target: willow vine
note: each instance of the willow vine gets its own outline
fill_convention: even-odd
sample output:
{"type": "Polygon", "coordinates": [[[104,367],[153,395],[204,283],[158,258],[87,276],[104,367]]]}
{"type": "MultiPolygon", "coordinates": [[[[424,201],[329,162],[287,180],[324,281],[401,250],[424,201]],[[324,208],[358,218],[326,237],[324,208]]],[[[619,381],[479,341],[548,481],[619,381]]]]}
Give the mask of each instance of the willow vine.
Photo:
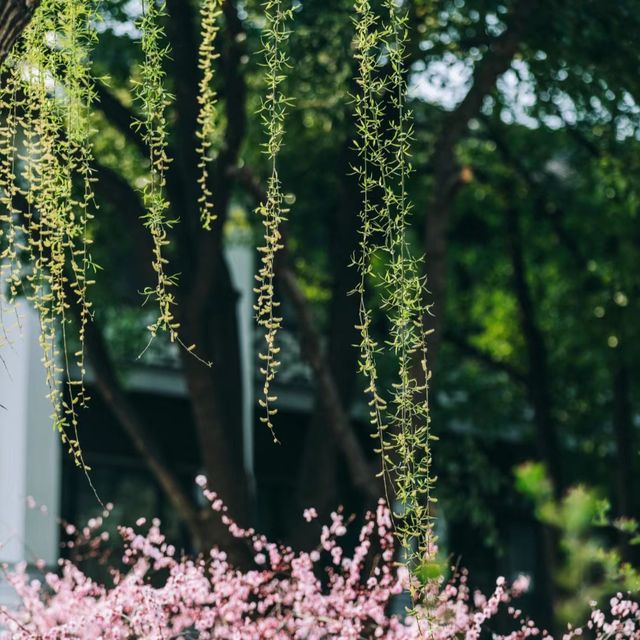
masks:
{"type": "Polygon", "coordinates": [[[271,388],[279,366],[278,356],[280,349],[275,342],[282,323],[282,318],[278,313],[279,302],[275,298],[275,262],[277,252],[283,248],[281,226],[289,210],[283,207],[284,199],[277,163],[278,156],[283,143],[286,113],[291,102],[283,90],[282,85],[285,80],[288,61],[285,45],[291,33],[288,24],[293,15],[293,10],[284,8],[284,0],[268,0],[264,5],[265,24],[262,37],[265,73],[266,94],[263,98],[260,112],[267,139],[264,145],[264,151],[271,163],[271,171],[267,184],[266,198],[257,209],[257,213],[261,216],[264,230],[264,244],[259,248],[261,265],[256,278],[259,284],[255,289],[257,300],[254,308],[258,325],[265,331],[265,350],[259,354],[262,365],[263,385],[262,396],[259,401],[264,413],[259,419],[271,430],[273,438],[277,443],[273,420],[278,410],[272,405],[277,399],[271,388]]]}
{"type": "Polygon", "coordinates": [[[369,0],[356,0],[354,4],[355,18],[355,56],[358,64],[357,91],[354,97],[358,138],[354,141],[361,161],[355,170],[359,178],[362,198],[359,252],[354,261],[360,277],[354,293],[359,296],[360,370],[367,381],[371,422],[378,441],[382,475],[388,494],[391,486],[397,503],[395,529],[409,564],[420,565],[431,557],[433,543],[432,489],[435,479],[431,473],[431,442],[435,439],[430,429],[426,335],[423,326],[426,292],[422,260],[413,256],[408,236],[411,209],[406,183],[411,171],[410,154],[412,135],[412,116],[406,105],[406,45],[408,33],[406,12],[393,0],[383,0],[381,12],[376,12],[369,0]],[[370,284],[380,292],[380,308],[389,326],[389,338],[381,345],[371,333],[373,311],[366,301],[370,284]],[[397,364],[396,377],[388,394],[379,389],[378,359],[389,351],[397,364]]]}
{"type": "Polygon", "coordinates": [[[158,317],[148,328],[153,339],[159,331],[167,331],[172,342],[178,340],[179,323],[174,316],[175,296],[172,290],[177,284],[177,276],[166,273],[168,262],[164,249],[169,245],[168,233],[178,221],[167,216],[170,205],[166,196],[166,174],[170,160],[167,153],[168,139],[166,112],[171,102],[171,96],[166,89],[164,65],[170,50],[163,43],[165,36],[162,20],[166,15],[165,3],[158,4],[153,0],[141,0],[142,15],[137,25],[141,33],[141,46],[144,57],[139,70],[139,78],[134,85],[143,116],[132,125],[140,130],[149,153],[150,176],[142,191],[146,210],[143,221],[152,236],[154,257],[152,266],[157,276],[156,287],[148,287],[142,292],[147,299],[153,299],[158,307],[158,317]]]}
{"type": "Polygon", "coordinates": [[[201,209],[201,220],[204,229],[209,230],[216,217],[213,205],[213,195],[209,186],[209,170],[213,159],[212,148],[217,132],[217,95],[213,86],[214,72],[214,62],[219,57],[215,47],[215,43],[219,29],[218,20],[222,12],[222,0],[203,0],[201,7],[201,37],[199,49],[198,64],[202,74],[199,85],[198,102],[200,107],[197,120],[199,128],[197,132],[199,143],[197,151],[198,155],[198,168],[200,172],[198,179],[200,190],[199,202],[201,209]]]}

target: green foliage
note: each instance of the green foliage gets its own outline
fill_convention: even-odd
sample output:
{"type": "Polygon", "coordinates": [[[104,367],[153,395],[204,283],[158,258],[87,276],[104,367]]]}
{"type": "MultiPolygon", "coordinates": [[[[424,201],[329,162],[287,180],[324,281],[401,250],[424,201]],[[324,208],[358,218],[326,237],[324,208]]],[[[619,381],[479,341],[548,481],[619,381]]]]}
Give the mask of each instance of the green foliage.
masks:
{"type": "Polygon", "coordinates": [[[600,602],[605,598],[619,591],[629,591],[635,593],[640,592],[640,573],[629,563],[623,561],[620,550],[606,540],[605,529],[613,527],[628,536],[631,542],[639,526],[631,520],[611,522],[606,514],[609,509],[608,501],[599,497],[597,491],[581,485],[571,488],[561,500],[554,499],[552,488],[543,465],[539,463],[528,463],[516,468],[516,481],[518,489],[534,502],[537,517],[543,524],[554,528],[559,533],[561,558],[555,572],[554,580],[561,593],[557,608],[557,616],[562,623],[570,622],[575,616],[588,614],[590,601],[600,602]]]}
{"type": "Polygon", "coordinates": [[[425,560],[413,568],[412,575],[416,577],[421,585],[425,586],[432,581],[440,579],[447,574],[448,567],[445,562],[440,562],[433,560],[425,560]]]}

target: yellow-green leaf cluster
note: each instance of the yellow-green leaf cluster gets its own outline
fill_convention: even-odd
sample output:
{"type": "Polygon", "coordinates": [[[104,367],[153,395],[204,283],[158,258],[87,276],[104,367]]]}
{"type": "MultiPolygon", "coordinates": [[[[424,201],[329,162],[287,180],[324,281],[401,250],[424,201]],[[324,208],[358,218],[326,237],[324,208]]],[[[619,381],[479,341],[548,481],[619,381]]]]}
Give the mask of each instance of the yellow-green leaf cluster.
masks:
{"type": "Polygon", "coordinates": [[[0,105],[6,116],[0,129],[0,186],[2,190],[0,218],[0,276],[7,281],[10,299],[23,293],[38,311],[41,325],[41,343],[55,425],[78,466],[86,469],[79,443],[77,409],[87,402],[84,384],[84,337],[91,306],[87,296],[92,280],[89,272],[95,268],[89,252],[91,241],[87,227],[94,213],[92,163],[89,115],[94,90],[89,70],[89,56],[94,39],[92,2],[88,0],[43,0],[20,43],[6,60],[3,70],[7,79],[0,92],[0,105]],[[75,341],[80,345],[75,354],[78,375],[72,371],[68,350],[72,305],[77,308],[75,341]]]}
{"type": "Polygon", "coordinates": [[[201,7],[201,37],[199,49],[198,64],[202,74],[199,84],[198,101],[199,105],[198,124],[199,128],[197,134],[199,141],[198,150],[198,167],[200,171],[198,182],[200,189],[199,201],[201,209],[201,219],[203,227],[207,230],[211,230],[211,225],[216,218],[212,201],[213,195],[209,186],[210,172],[210,166],[213,159],[212,154],[212,147],[217,131],[217,95],[213,86],[215,61],[218,57],[215,47],[215,43],[219,29],[218,20],[222,12],[221,8],[222,4],[221,0],[203,0],[201,7]]]}

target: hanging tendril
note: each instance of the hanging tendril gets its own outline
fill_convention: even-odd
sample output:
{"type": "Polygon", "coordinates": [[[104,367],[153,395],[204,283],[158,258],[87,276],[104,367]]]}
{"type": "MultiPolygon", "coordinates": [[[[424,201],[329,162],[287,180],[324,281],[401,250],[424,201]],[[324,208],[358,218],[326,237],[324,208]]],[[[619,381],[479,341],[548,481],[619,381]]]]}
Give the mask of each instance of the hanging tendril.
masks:
{"type": "Polygon", "coordinates": [[[219,55],[216,51],[215,43],[219,30],[218,20],[222,12],[221,8],[222,4],[221,0],[203,0],[201,7],[201,37],[198,58],[198,65],[202,75],[199,83],[198,102],[200,107],[197,120],[199,126],[197,133],[199,143],[197,151],[198,155],[198,167],[200,171],[198,182],[200,189],[199,199],[201,220],[204,229],[209,230],[216,217],[209,182],[209,172],[213,157],[212,150],[213,142],[217,135],[217,94],[213,87],[214,71],[214,64],[219,55]]]}
{"type": "Polygon", "coordinates": [[[143,189],[143,196],[146,212],[142,219],[152,238],[153,248],[152,266],[157,278],[155,286],[143,289],[144,300],[154,300],[158,308],[158,317],[148,328],[152,339],[161,331],[167,332],[172,343],[178,340],[179,323],[174,315],[175,297],[173,290],[177,283],[177,276],[167,273],[168,260],[165,255],[166,249],[169,244],[168,233],[179,221],[168,216],[169,204],[166,195],[166,176],[170,160],[168,154],[167,110],[172,98],[165,87],[165,75],[164,65],[169,55],[169,49],[163,42],[165,35],[161,20],[167,15],[164,1],[158,4],[153,0],[142,0],[142,15],[137,25],[141,33],[141,46],[143,58],[139,71],[139,78],[134,85],[142,116],[132,124],[140,132],[148,148],[150,177],[143,189]]]}
{"type": "Polygon", "coordinates": [[[266,88],[260,111],[267,139],[263,150],[271,162],[271,171],[267,184],[266,200],[257,208],[257,213],[261,216],[264,230],[264,245],[259,248],[261,264],[257,276],[258,285],[254,290],[257,295],[255,308],[257,323],[265,332],[265,350],[259,354],[262,365],[260,370],[263,377],[262,397],[258,400],[264,414],[259,418],[271,431],[274,441],[278,442],[272,420],[278,410],[273,406],[277,398],[273,392],[272,385],[280,363],[277,359],[280,349],[275,342],[283,320],[277,311],[280,304],[275,298],[274,272],[276,255],[282,248],[281,224],[286,218],[288,211],[283,205],[284,200],[277,161],[283,142],[286,112],[291,102],[282,89],[286,76],[288,61],[285,45],[291,33],[287,25],[293,15],[292,8],[286,9],[282,0],[269,0],[264,3],[265,25],[262,35],[266,88]]]}
{"type": "Polygon", "coordinates": [[[395,529],[407,563],[413,567],[430,559],[433,547],[432,489],[435,479],[431,474],[431,442],[435,439],[430,428],[426,334],[423,327],[426,291],[422,260],[413,256],[408,238],[411,207],[407,194],[407,180],[411,172],[410,151],[412,136],[412,116],[406,105],[407,90],[405,60],[408,34],[406,13],[394,0],[383,0],[384,16],[375,12],[369,0],[355,0],[355,57],[358,64],[357,92],[354,98],[357,133],[356,146],[361,163],[356,169],[362,194],[361,223],[359,252],[353,261],[361,277],[354,293],[359,296],[360,370],[367,381],[371,419],[379,445],[377,450],[387,493],[393,488],[398,509],[394,515],[395,529]],[[389,325],[389,336],[382,347],[371,333],[373,311],[365,300],[370,286],[379,292],[379,307],[389,325]],[[377,359],[385,354],[392,355],[397,365],[396,376],[388,395],[380,392],[377,359]]]}

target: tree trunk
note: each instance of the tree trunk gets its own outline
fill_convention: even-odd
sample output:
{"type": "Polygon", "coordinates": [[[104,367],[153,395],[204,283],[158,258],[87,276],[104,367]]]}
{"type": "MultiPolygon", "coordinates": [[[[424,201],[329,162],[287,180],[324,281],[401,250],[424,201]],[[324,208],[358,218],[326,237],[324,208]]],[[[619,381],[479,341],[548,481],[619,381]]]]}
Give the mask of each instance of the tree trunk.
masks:
{"type": "MultiPolygon", "coordinates": [[[[549,381],[549,371],[546,344],[536,319],[536,311],[528,280],[518,211],[511,206],[507,211],[507,237],[512,266],[514,291],[519,306],[521,330],[526,346],[528,365],[526,376],[526,385],[530,403],[534,413],[534,422],[538,452],[545,465],[551,481],[555,499],[561,498],[560,455],[556,427],[552,417],[552,396],[549,381]]],[[[555,569],[557,565],[558,542],[557,533],[552,527],[542,525],[542,546],[543,562],[540,567],[543,585],[544,601],[544,622],[548,625],[554,625],[554,603],[556,599],[555,569]]],[[[514,199],[514,194],[508,194],[510,199],[514,199]]]]}
{"type": "MultiPolygon", "coordinates": [[[[198,179],[197,132],[199,73],[198,69],[197,12],[193,3],[182,0],[168,0],[167,34],[172,46],[171,76],[174,84],[175,106],[176,146],[167,184],[173,211],[179,212],[181,224],[176,226],[174,244],[180,258],[181,277],[177,313],[181,323],[181,338],[187,346],[195,344],[194,355],[181,348],[181,358],[203,465],[211,489],[219,494],[227,506],[232,517],[245,525],[250,517],[247,480],[242,457],[242,385],[237,310],[237,293],[233,287],[224,253],[223,229],[231,197],[232,183],[227,174],[230,167],[235,166],[245,130],[245,97],[244,80],[239,62],[242,51],[238,34],[243,27],[237,19],[234,3],[224,2],[226,25],[219,38],[222,45],[222,64],[225,70],[222,96],[227,119],[224,148],[211,171],[212,189],[217,218],[210,232],[201,229],[198,179]],[[212,368],[206,367],[198,358],[213,362],[212,368]]],[[[234,543],[216,517],[206,520],[213,542],[223,539],[226,546],[234,543]]]]}
{"type": "Polygon", "coordinates": [[[527,276],[519,217],[519,212],[511,206],[507,212],[507,235],[513,273],[513,286],[519,310],[521,328],[527,352],[528,370],[526,375],[528,396],[534,413],[534,420],[538,450],[553,484],[555,497],[560,497],[562,489],[561,466],[557,430],[552,415],[552,399],[546,342],[536,319],[536,310],[527,276]]]}
{"type": "MultiPolygon", "coordinates": [[[[355,288],[357,281],[357,270],[351,266],[352,256],[357,247],[358,238],[360,197],[357,181],[349,169],[357,163],[350,140],[343,149],[340,172],[341,179],[340,206],[333,211],[331,256],[332,274],[332,292],[327,353],[328,364],[337,387],[343,407],[348,412],[352,404],[356,386],[359,336],[356,328],[358,317],[358,296],[348,294],[355,288]]],[[[296,517],[299,522],[300,508],[314,506],[318,512],[320,521],[327,521],[331,510],[335,509],[341,497],[339,493],[339,475],[342,455],[327,425],[328,415],[324,408],[322,400],[318,397],[308,429],[299,475],[296,517]]],[[[294,544],[304,547],[312,540],[300,538],[294,527],[294,544]]],[[[310,527],[297,528],[301,534],[317,537],[310,527]]]]}
{"type": "MultiPolygon", "coordinates": [[[[612,376],[613,416],[613,423],[615,450],[615,493],[616,511],[618,516],[630,518],[636,516],[635,510],[637,506],[634,489],[634,466],[633,461],[634,453],[637,449],[633,436],[633,414],[631,400],[631,385],[629,367],[625,362],[618,362],[612,376]]],[[[629,535],[623,532],[620,535],[620,546],[623,558],[628,561],[632,562],[638,558],[638,551],[629,545],[629,535]]]]}
{"type": "Polygon", "coordinates": [[[248,514],[247,484],[242,459],[242,403],[239,341],[237,319],[237,295],[231,284],[226,263],[221,256],[219,269],[221,283],[215,289],[212,298],[204,307],[201,315],[193,315],[189,307],[181,314],[183,338],[189,344],[196,344],[195,352],[198,356],[213,363],[210,369],[191,353],[181,348],[181,357],[204,467],[211,489],[220,494],[235,518],[246,521],[248,514]]]}
{"type": "Polygon", "coordinates": [[[40,5],[40,0],[2,0],[2,6],[0,6],[0,66],[2,64],[30,21],[36,8],[40,5]]]}

